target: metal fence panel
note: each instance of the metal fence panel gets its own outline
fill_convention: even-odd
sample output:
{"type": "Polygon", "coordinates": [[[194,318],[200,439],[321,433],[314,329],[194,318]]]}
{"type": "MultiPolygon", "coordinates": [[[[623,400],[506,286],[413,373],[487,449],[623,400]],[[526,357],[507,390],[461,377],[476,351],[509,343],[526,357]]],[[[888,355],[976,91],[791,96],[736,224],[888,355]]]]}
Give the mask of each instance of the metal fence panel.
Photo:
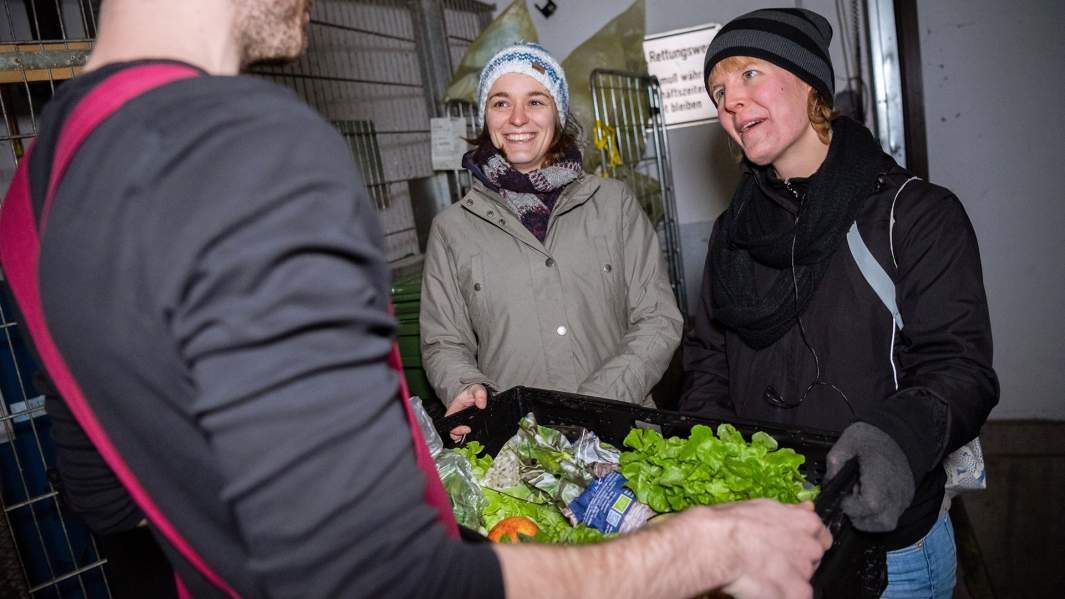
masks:
{"type": "MultiPolygon", "coordinates": [[[[380,169],[362,173],[370,189],[386,189],[388,201],[377,204],[386,235],[386,257],[392,261],[419,253],[406,180],[431,175],[428,120],[424,87],[419,70],[417,48],[418,41],[408,3],[399,1],[364,3],[338,0],[319,0],[312,11],[308,51],[302,59],[291,65],[253,68],[252,73],[264,76],[293,89],[330,121],[372,123],[375,142],[352,145],[356,154],[375,146],[379,154],[380,169]]],[[[379,160],[375,157],[359,157],[359,164],[379,160]]]]}
{"type": "Polygon", "coordinates": [[[590,78],[595,123],[585,124],[593,128],[596,148],[600,151],[601,175],[626,181],[658,230],[674,293],[682,315],[688,317],[687,298],[667,134],[666,135],[660,85],[656,77],[596,68],[590,78]]]}
{"type": "MultiPolygon", "coordinates": [[[[43,399],[33,382],[38,368],[28,348],[23,345],[12,307],[0,296],[0,483],[4,521],[0,534],[7,534],[0,544],[16,551],[14,556],[4,555],[4,565],[19,564],[21,573],[3,572],[5,592],[37,598],[110,597],[102,559],[90,534],[76,519],[68,517],[50,477],[55,465],[48,418],[43,413],[43,399]]],[[[87,0],[0,0],[0,186],[5,189],[32,139],[36,136],[39,112],[61,82],[78,74],[95,33],[96,17],[87,0]]]]}

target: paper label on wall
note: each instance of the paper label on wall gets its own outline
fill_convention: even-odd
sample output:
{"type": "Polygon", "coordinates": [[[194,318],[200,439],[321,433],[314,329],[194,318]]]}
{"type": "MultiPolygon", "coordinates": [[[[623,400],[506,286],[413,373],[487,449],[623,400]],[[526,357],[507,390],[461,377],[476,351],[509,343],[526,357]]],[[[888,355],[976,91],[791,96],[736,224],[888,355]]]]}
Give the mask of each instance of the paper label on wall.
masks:
{"type": "Polygon", "coordinates": [[[717,114],[706,90],[703,80],[703,63],[708,46],[720,29],[721,24],[706,24],[695,27],[676,30],[646,36],[643,45],[644,52],[649,74],[657,77],[661,85],[665,124],[669,129],[707,123],[716,118],[717,114]]]}
{"type": "Polygon", "coordinates": [[[31,398],[27,401],[21,401],[12,404],[8,407],[0,394],[0,415],[5,417],[11,414],[18,414],[12,418],[3,420],[0,424],[0,444],[12,441],[15,437],[14,424],[26,422],[32,417],[45,416],[44,405],[45,397],[41,395],[31,398]]]}
{"type": "Polygon", "coordinates": [[[431,152],[432,166],[434,170],[461,170],[462,157],[469,147],[464,138],[467,134],[466,119],[462,117],[441,117],[431,119],[431,152]]]}

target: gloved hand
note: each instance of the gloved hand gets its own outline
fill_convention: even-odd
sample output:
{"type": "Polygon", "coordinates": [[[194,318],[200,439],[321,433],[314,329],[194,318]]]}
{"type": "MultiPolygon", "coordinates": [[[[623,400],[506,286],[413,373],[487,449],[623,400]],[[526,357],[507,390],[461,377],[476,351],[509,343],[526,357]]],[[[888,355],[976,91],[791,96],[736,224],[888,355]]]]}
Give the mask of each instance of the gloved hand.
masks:
{"type": "Polygon", "coordinates": [[[887,532],[896,528],[898,519],[912,501],[915,493],[915,482],[908,460],[899,445],[887,434],[875,426],[862,422],[849,425],[827,455],[826,480],[830,480],[850,458],[857,457],[859,464],[859,480],[852,493],[843,499],[840,505],[857,529],[869,532],[887,532]]]}

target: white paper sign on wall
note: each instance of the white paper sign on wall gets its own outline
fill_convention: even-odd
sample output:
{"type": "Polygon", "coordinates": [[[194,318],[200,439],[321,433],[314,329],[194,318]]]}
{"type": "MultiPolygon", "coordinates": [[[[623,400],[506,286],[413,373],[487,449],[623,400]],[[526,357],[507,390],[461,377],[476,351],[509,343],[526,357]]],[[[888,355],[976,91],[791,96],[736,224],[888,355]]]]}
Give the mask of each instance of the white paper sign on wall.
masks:
{"type": "Polygon", "coordinates": [[[716,119],[717,113],[707,93],[702,79],[704,58],[708,46],[721,27],[721,24],[707,24],[645,36],[643,47],[649,74],[656,76],[661,84],[665,123],[668,129],[703,124],[716,119]]]}
{"type": "Polygon", "coordinates": [[[431,157],[433,170],[462,170],[461,162],[463,154],[469,149],[468,143],[463,139],[467,134],[466,119],[461,117],[430,118],[431,148],[431,157]]]}

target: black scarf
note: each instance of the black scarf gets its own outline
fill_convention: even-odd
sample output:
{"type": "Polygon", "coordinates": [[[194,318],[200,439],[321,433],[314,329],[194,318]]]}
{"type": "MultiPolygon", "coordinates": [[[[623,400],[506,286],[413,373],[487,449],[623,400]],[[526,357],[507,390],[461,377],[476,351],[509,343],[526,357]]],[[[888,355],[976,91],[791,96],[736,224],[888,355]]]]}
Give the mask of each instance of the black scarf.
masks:
{"type": "Polygon", "coordinates": [[[882,172],[884,155],[879,145],[865,127],[844,116],[833,121],[833,134],[827,157],[810,183],[796,220],[771,197],[770,166],[760,167],[745,162],[745,173],[728,209],[721,215],[717,233],[710,248],[711,304],[715,318],[737,333],[749,347],[756,349],[767,347],[786,333],[807,307],[834,254],[867,198],[875,190],[877,175],[882,172]],[[756,292],[754,276],[755,263],[778,271],[764,296],[756,292]],[[793,245],[798,297],[797,301],[791,270],[793,245]]]}

